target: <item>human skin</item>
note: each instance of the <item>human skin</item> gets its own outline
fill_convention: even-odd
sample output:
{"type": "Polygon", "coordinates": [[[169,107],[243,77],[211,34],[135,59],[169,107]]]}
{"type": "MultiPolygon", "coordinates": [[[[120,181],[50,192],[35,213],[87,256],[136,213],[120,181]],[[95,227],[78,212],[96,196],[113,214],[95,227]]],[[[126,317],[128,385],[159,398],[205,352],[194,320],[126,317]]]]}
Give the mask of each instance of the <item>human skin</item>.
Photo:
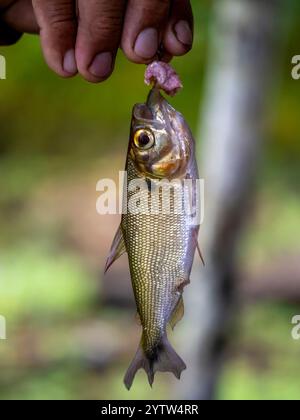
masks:
{"type": "Polygon", "coordinates": [[[113,73],[117,51],[120,47],[129,60],[135,63],[140,63],[148,64],[156,58],[168,61],[174,56],[180,56],[185,54],[191,49],[193,40],[193,17],[190,0],[46,0],[0,0],[0,43],[5,44],[15,43],[22,33],[35,33],[40,35],[42,48],[45,59],[49,67],[60,76],[67,78],[80,73],[87,81],[97,83],[105,80],[113,73]]]}

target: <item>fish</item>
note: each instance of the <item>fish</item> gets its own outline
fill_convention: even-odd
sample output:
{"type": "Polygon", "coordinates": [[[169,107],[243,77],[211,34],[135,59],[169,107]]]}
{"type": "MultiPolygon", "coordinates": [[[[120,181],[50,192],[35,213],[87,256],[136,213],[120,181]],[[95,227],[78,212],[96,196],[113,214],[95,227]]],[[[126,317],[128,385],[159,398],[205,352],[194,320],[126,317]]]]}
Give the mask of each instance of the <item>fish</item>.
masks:
{"type": "MultiPolygon", "coordinates": [[[[182,114],[173,108],[162,93],[164,81],[154,76],[154,72],[148,69],[148,80],[152,78],[153,86],[145,103],[135,105],[133,109],[126,165],[127,178],[124,193],[123,212],[120,226],[115,236],[106,264],[105,271],[123,254],[127,252],[134,296],[142,330],[141,340],[134,358],[129,367],[124,379],[125,386],[130,389],[136,373],[141,368],[145,369],[151,387],[156,372],[171,372],[179,379],[186,365],[169,342],[167,334],[168,326],[174,328],[184,314],[183,289],[190,281],[190,275],[196,249],[200,252],[198,245],[198,237],[199,225],[192,220],[192,216],[182,211],[176,211],[175,198],[178,191],[182,192],[185,179],[192,182],[191,198],[195,198],[195,181],[199,178],[195,152],[195,142],[190,129],[182,114]],[[164,212],[162,206],[164,186],[171,195],[169,211],[164,212]],[[132,201],[140,211],[132,211],[132,201]],[[133,188],[131,182],[139,187],[133,188]],[[138,191],[138,199],[134,198],[138,191]],[[155,195],[156,201],[151,199],[155,195]],[[173,186],[170,190],[170,181],[173,186]]],[[[155,69],[166,77],[166,81],[170,82],[170,74],[174,78],[174,72],[165,72],[167,64],[155,63],[155,69]]],[[[173,90],[168,83],[168,92],[176,93],[180,86],[179,81],[173,90]]],[[[179,200],[181,204],[186,195],[182,194],[179,200]]]]}

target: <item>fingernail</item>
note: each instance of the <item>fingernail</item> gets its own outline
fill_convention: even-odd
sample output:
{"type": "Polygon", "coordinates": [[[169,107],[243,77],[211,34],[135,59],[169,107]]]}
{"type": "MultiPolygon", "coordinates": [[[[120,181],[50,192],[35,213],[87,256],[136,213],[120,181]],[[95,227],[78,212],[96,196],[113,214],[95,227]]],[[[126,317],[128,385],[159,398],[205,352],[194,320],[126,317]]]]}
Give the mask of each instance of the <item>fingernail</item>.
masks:
{"type": "Polygon", "coordinates": [[[193,34],[189,24],[187,21],[181,20],[174,27],[174,31],[177,38],[179,42],[183,43],[182,44],[190,46],[193,42],[193,34]]]}
{"type": "Polygon", "coordinates": [[[89,69],[90,73],[94,76],[98,78],[104,78],[108,76],[111,72],[113,59],[112,58],[112,54],[109,52],[105,52],[97,55],[95,57],[89,69]]]}
{"type": "Polygon", "coordinates": [[[143,58],[148,59],[154,57],[157,52],[158,48],[158,33],[157,29],[153,28],[147,28],[142,31],[138,36],[135,43],[134,50],[137,55],[143,58]]]}
{"type": "Polygon", "coordinates": [[[75,56],[75,51],[76,50],[72,49],[68,51],[67,51],[64,57],[63,66],[64,71],[65,71],[70,74],[74,74],[78,72],[77,68],[75,56]]]}

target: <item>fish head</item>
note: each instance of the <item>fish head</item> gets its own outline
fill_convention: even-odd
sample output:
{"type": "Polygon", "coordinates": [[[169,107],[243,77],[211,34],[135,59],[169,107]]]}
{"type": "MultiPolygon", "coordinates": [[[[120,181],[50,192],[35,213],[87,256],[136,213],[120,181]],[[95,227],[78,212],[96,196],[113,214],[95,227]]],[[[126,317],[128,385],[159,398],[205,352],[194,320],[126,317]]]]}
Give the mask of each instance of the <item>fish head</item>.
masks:
{"type": "Polygon", "coordinates": [[[143,175],[151,178],[172,179],[184,177],[188,169],[189,164],[194,153],[194,141],[189,128],[182,115],[173,108],[161,94],[158,89],[153,88],[150,93],[147,102],[143,104],[138,104],[134,106],[132,118],[130,142],[129,147],[129,155],[135,165],[137,170],[143,175]]]}

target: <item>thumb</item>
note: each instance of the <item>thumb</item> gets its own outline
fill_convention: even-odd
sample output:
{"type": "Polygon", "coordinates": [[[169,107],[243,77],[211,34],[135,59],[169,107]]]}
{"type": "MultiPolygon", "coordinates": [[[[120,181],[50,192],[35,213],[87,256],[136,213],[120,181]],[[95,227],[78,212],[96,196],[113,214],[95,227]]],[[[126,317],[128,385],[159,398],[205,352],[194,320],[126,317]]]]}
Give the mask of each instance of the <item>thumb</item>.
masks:
{"type": "MultiPolygon", "coordinates": [[[[5,10],[2,12],[1,17],[2,21],[13,31],[21,33],[25,32],[30,33],[38,33],[39,29],[34,13],[32,3],[30,0],[20,0],[18,1],[11,2],[12,4],[7,6],[5,10]]],[[[0,2],[0,6],[1,6],[3,2],[0,2]]]]}

